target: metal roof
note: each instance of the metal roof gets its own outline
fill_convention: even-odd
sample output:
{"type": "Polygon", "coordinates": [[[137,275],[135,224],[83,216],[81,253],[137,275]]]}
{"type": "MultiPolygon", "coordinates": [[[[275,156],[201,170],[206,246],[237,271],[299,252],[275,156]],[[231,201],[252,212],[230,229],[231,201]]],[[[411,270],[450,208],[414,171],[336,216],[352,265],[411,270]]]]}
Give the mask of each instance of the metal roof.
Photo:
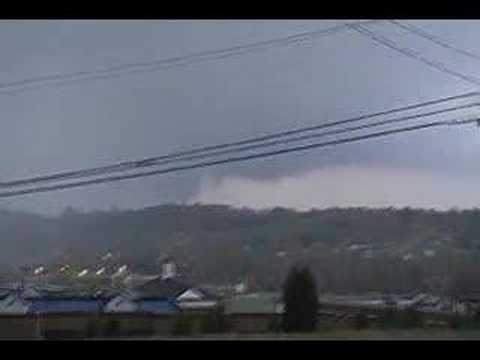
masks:
{"type": "Polygon", "coordinates": [[[170,314],[178,312],[179,309],[173,304],[169,301],[165,300],[153,300],[147,299],[145,300],[140,300],[138,303],[138,311],[140,312],[152,314],[170,314]]]}
{"type": "Polygon", "coordinates": [[[41,299],[32,301],[28,309],[27,313],[36,314],[50,314],[73,313],[98,313],[101,309],[101,305],[99,301],[92,299],[41,299]]]}
{"type": "Polygon", "coordinates": [[[225,307],[225,312],[231,314],[266,314],[281,313],[281,296],[277,293],[264,293],[256,293],[238,296],[226,302],[225,307]]]}
{"type": "Polygon", "coordinates": [[[0,314],[7,314],[14,315],[25,314],[28,309],[28,302],[19,297],[17,293],[12,292],[10,295],[0,301],[0,314]]]}
{"type": "Polygon", "coordinates": [[[140,286],[135,288],[135,293],[136,291],[138,297],[145,299],[150,298],[155,298],[172,299],[177,297],[185,291],[191,287],[187,284],[171,278],[165,279],[158,277],[140,286]]]}

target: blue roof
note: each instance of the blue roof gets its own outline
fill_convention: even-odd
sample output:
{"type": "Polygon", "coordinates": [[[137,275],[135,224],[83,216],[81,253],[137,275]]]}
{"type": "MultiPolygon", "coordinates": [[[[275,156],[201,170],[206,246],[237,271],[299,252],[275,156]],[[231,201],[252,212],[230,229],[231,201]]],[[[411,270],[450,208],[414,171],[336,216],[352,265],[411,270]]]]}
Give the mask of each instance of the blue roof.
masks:
{"type": "Polygon", "coordinates": [[[96,313],[100,311],[101,306],[100,302],[94,299],[48,299],[43,299],[39,300],[34,300],[29,307],[27,313],[42,314],[76,313],[96,313]]]}
{"type": "Polygon", "coordinates": [[[166,300],[153,300],[155,299],[149,300],[146,299],[138,301],[139,306],[138,311],[153,314],[171,314],[177,312],[178,308],[172,303],[166,300]]]}

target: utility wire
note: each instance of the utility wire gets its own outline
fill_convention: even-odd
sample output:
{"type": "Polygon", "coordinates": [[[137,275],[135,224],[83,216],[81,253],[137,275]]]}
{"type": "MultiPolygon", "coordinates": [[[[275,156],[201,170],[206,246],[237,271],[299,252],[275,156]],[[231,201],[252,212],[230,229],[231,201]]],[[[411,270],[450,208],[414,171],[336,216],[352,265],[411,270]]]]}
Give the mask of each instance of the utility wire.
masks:
{"type": "Polygon", "coordinates": [[[478,96],[479,92],[471,92],[424,102],[359,116],[338,121],[329,122],[313,126],[300,128],[296,129],[243,140],[235,142],[225,143],[196,148],[189,150],[176,152],[161,156],[147,158],[135,161],[131,161],[123,162],[107,166],[98,167],[74,171],[55,173],[55,174],[22,179],[0,183],[0,188],[6,188],[33,184],[37,183],[99,175],[115,172],[123,171],[180,161],[196,159],[216,155],[247,150],[261,147],[277,145],[283,143],[336,134],[397,122],[409,120],[478,106],[478,101],[471,104],[452,107],[431,112],[417,114],[355,127],[340,129],[288,139],[273,141],[265,143],[268,140],[283,138],[294,135],[346,124],[353,123],[371,118],[419,108],[432,105],[437,105],[448,101],[466,99],[473,97],[478,96]],[[234,147],[234,149],[221,152],[211,152],[215,150],[227,149],[234,147]],[[253,146],[242,146],[257,143],[261,143],[253,146]],[[239,145],[244,147],[237,148],[239,145]]]}
{"type": "Polygon", "coordinates": [[[136,168],[142,168],[169,164],[184,161],[196,160],[234,153],[242,152],[255,149],[274,146],[281,145],[328,136],[335,135],[382,126],[420,118],[443,114],[455,111],[468,109],[480,106],[480,103],[473,103],[429,112],[380,121],[357,126],[331,130],[322,132],[295,137],[264,142],[258,144],[242,146],[237,148],[222,150],[201,154],[193,155],[176,159],[170,159],[158,161],[147,162],[141,165],[136,166],[136,168]]]}
{"type": "Polygon", "coordinates": [[[456,52],[474,59],[480,61],[480,56],[476,54],[466,50],[457,47],[450,44],[437,36],[427,32],[419,27],[408,24],[395,20],[387,20],[396,26],[408,31],[432,42],[447,49],[452,50],[456,52]]]}
{"type": "MultiPolygon", "coordinates": [[[[112,78],[127,74],[132,74],[148,72],[180,66],[184,66],[194,63],[215,59],[222,59],[228,57],[240,55],[268,48],[287,46],[294,43],[311,40],[317,37],[330,35],[346,29],[348,24],[341,24],[327,28],[304,32],[288,36],[220,49],[204,51],[181,56],[142,62],[137,62],[103,68],[101,69],[59,74],[54,74],[31,77],[20,80],[10,82],[0,83],[0,94],[14,94],[27,90],[37,88],[46,84],[55,85],[60,85],[80,81],[112,78]]],[[[368,21],[360,21],[359,24],[371,24],[380,20],[370,20],[368,21]]]]}
{"type": "Polygon", "coordinates": [[[4,192],[0,192],[0,198],[4,198],[34,193],[53,191],[65,189],[92,185],[150,176],[177,172],[199,168],[209,167],[229,163],[246,161],[289,153],[309,150],[314,148],[318,148],[337,145],[354,142],[395,134],[406,132],[410,132],[435,127],[449,125],[461,125],[475,122],[479,122],[478,118],[459,121],[439,121],[413,126],[394,129],[353,137],[334,140],[326,142],[312,144],[271,151],[224,159],[168,168],[132,174],[112,176],[96,179],[56,185],[47,186],[4,192]]]}
{"type": "Polygon", "coordinates": [[[347,26],[378,43],[379,43],[404,55],[413,59],[415,59],[425,64],[442,72],[458,78],[476,86],[480,86],[480,79],[472,76],[469,76],[448,68],[443,64],[439,62],[428,59],[423,56],[417,52],[411,49],[407,48],[403,48],[397,45],[392,41],[371,31],[360,25],[356,24],[347,24],[347,26]]]}

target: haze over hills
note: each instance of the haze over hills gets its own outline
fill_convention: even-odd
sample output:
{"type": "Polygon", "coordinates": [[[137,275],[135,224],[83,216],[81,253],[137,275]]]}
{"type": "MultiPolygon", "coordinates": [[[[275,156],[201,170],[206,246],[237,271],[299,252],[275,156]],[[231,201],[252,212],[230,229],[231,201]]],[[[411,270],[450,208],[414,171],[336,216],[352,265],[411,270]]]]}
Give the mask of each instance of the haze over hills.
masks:
{"type": "Polygon", "coordinates": [[[302,212],[281,208],[260,211],[233,208],[221,205],[163,205],[139,210],[118,210],[84,213],[69,209],[58,217],[47,217],[34,214],[8,211],[0,211],[1,264],[17,267],[32,263],[59,264],[68,254],[70,262],[87,266],[93,266],[102,254],[111,251],[137,272],[154,273],[159,270],[158,259],[168,255],[173,256],[191,278],[204,283],[225,283],[249,279],[251,285],[266,289],[278,289],[289,267],[300,261],[309,263],[316,275],[320,288],[326,291],[406,291],[431,287],[477,289],[475,276],[480,268],[476,260],[480,258],[480,210],[453,210],[442,212],[432,210],[400,209],[335,208],[302,212]]]}

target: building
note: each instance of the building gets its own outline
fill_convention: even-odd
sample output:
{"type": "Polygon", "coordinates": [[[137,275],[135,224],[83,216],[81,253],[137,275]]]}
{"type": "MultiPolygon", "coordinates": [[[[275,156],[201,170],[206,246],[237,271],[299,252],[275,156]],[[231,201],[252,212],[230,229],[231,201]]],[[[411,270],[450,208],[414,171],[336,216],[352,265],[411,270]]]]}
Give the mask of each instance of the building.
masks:
{"type": "Polygon", "coordinates": [[[23,315],[27,313],[29,305],[29,303],[22,297],[20,292],[14,290],[12,291],[3,291],[0,295],[0,316],[11,315],[23,315]]]}
{"type": "Polygon", "coordinates": [[[218,304],[218,298],[208,292],[204,289],[194,286],[178,278],[173,278],[160,276],[134,289],[137,299],[150,300],[167,300],[175,304],[180,309],[184,311],[203,311],[215,308],[218,304]]]}
{"type": "Polygon", "coordinates": [[[83,314],[98,315],[102,310],[102,305],[99,299],[94,298],[72,297],[52,298],[51,297],[32,300],[29,305],[27,310],[27,314],[38,315],[49,315],[70,314],[68,315],[77,314],[83,314]]]}
{"type": "Polygon", "coordinates": [[[177,274],[177,264],[170,258],[168,258],[163,262],[162,267],[162,273],[161,275],[162,279],[176,278],[177,274]]]}
{"type": "Polygon", "coordinates": [[[480,311],[480,294],[474,292],[472,293],[466,293],[462,294],[454,301],[452,305],[453,311],[458,314],[470,316],[476,316],[480,311]]]}
{"type": "Polygon", "coordinates": [[[170,334],[174,323],[175,316],[179,311],[175,304],[165,298],[143,297],[141,293],[128,290],[114,296],[104,305],[103,310],[102,322],[105,336],[113,336],[118,337],[136,335],[147,336],[155,334],[170,334]]]}
{"type": "Polygon", "coordinates": [[[129,288],[134,288],[142,285],[149,281],[156,279],[159,275],[142,275],[133,273],[128,275],[127,275],[123,281],[124,285],[128,287],[129,288]]]}
{"type": "Polygon", "coordinates": [[[325,294],[319,297],[319,302],[320,306],[329,307],[343,307],[376,308],[385,308],[391,300],[378,293],[366,293],[368,294],[356,295],[343,295],[325,294]]]}
{"type": "Polygon", "coordinates": [[[228,318],[233,332],[244,333],[259,333],[272,331],[279,326],[283,310],[283,304],[281,300],[281,295],[277,293],[263,292],[249,294],[236,296],[230,299],[225,302],[225,314],[228,318]]]}
{"type": "Polygon", "coordinates": [[[36,325],[35,320],[27,315],[29,304],[26,300],[22,298],[19,291],[10,290],[6,292],[2,291],[0,295],[0,338],[4,339],[8,338],[13,339],[31,339],[38,336],[38,328],[36,325]]]}
{"type": "Polygon", "coordinates": [[[124,293],[118,294],[107,300],[103,306],[103,312],[108,314],[113,313],[133,313],[138,311],[138,305],[135,300],[134,296],[131,292],[125,291],[124,293]]]}
{"type": "Polygon", "coordinates": [[[141,299],[137,302],[138,306],[137,311],[140,313],[148,315],[171,315],[175,314],[179,312],[179,308],[173,303],[167,300],[155,299],[141,299]]]}

